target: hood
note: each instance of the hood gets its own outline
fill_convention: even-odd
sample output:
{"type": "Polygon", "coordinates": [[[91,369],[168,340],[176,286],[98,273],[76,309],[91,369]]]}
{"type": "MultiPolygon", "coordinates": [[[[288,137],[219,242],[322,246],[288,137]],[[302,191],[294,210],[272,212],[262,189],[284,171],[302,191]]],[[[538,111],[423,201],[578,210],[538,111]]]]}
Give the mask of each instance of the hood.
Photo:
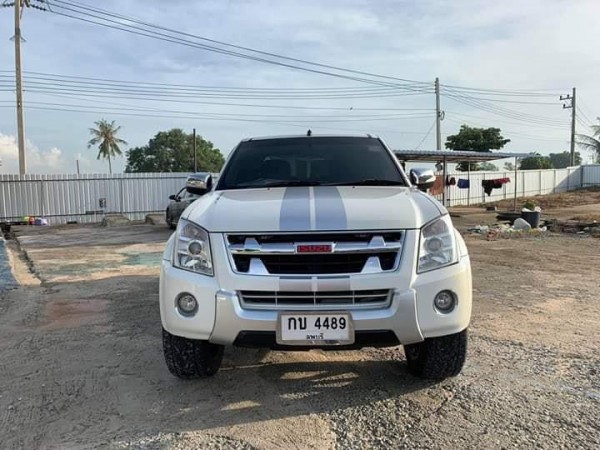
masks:
{"type": "Polygon", "coordinates": [[[361,187],[346,186],[342,187],[325,186],[321,187],[296,187],[215,191],[207,194],[188,207],[182,217],[198,224],[211,232],[259,232],[370,230],[385,229],[413,229],[418,228],[446,211],[442,206],[426,194],[407,187],[381,187],[377,186],[361,187]]]}

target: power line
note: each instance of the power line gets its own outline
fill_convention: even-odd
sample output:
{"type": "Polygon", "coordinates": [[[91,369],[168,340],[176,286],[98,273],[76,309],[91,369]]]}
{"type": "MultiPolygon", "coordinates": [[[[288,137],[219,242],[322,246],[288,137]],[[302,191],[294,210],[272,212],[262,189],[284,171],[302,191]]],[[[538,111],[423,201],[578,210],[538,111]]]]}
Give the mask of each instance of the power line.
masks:
{"type": "Polygon", "coordinates": [[[400,78],[346,68],[292,57],[233,44],[185,32],[154,24],[99,8],[92,7],[73,1],[53,0],[54,2],[63,4],[83,10],[110,17],[128,21],[134,23],[148,27],[187,37],[238,50],[246,51],[266,56],[314,66],[366,76],[374,77],[408,83],[424,85],[429,85],[431,83],[400,78]]]}
{"type": "MultiPolygon", "coordinates": [[[[592,125],[593,125],[593,121],[589,119],[589,118],[585,113],[582,108],[581,109],[579,105],[576,105],[576,108],[579,113],[587,123],[584,123],[584,125],[588,127],[592,125]]],[[[579,120],[580,120],[578,116],[577,118],[579,120]]],[[[580,102],[582,101],[580,100],[579,100],[580,102]]]]}
{"type": "Polygon", "coordinates": [[[427,114],[385,115],[368,115],[355,117],[341,116],[301,116],[279,115],[238,114],[232,113],[200,113],[189,111],[175,111],[169,110],[159,111],[150,109],[138,108],[125,108],[113,107],[106,109],[101,109],[89,106],[43,102],[30,102],[31,108],[45,110],[53,110],[62,111],[128,115],[144,117],[185,118],[201,118],[213,120],[225,120],[229,119],[234,120],[250,117],[274,118],[280,120],[292,120],[295,122],[312,123],[316,121],[321,122],[358,122],[385,121],[400,120],[419,119],[431,117],[427,114]],[[133,114],[133,112],[141,112],[160,113],[158,114],[133,114]]]}
{"type": "Polygon", "coordinates": [[[418,150],[423,143],[429,136],[431,132],[435,126],[437,122],[437,119],[436,119],[428,130],[425,135],[422,139],[417,145],[414,150],[418,150]]]}
{"type": "Polygon", "coordinates": [[[479,109],[496,115],[528,122],[532,123],[541,124],[561,126],[567,125],[561,120],[524,113],[495,105],[489,104],[480,100],[474,99],[468,96],[455,94],[447,94],[447,97],[459,103],[479,109]]]}
{"type": "MultiPolygon", "coordinates": [[[[111,87],[118,86],[122,86],[148,88],[157,88],[173,90],[182,90],[187,91],[192,90],[213,91],[243,91],[277,93],[281,92],[306,93],[334,93],[338,92],[342,93],[367,92],[391,92],[400,91],[415,92],[411,89],[405,89],[401,87],[378,86],[374,87],[334,87],[312,88],[294,88],[290,87],[282,88],[260,88],[240,86],[211,86],[159,83],[140,81],[119,80],[100,78],[81,77],[37,72],[24,72],[26,79],[33,80],[50,81],[69,84],[82,85],[94,85],[111,87]]],[[[0,75],[0,78],[7,80],[12,80],[12,77],[8,75],[0,75]]],[[[11,73],[8,71],[0,71],[0,73],[11,73]]]]}
{"type": "MultiPolygon", "coordinates": [[[[587,112],[591,116],[595,115],[591,113],[590,114],[590,110],[586,105],[584,101],[583,103],[579,97],[577,106],[581,111],[583,116],[592,124],[594,123],[594,120],[589,120],[589,118],[586,114],[587,112]]],[[[600,120],[597,116],[595,120],[600,120]]]]}
{"type": "MultiPolygon", "coordinates": [[[[320,120],[315,124],[310,122],[310,125],[286,121],[278,121],[258,119],[234,118],[205,117],[204,120],[222,121],[225,122],[230,121],[239,122],[262,123],[285,126],[297,127],[305,129],[309,125],[311,129],[332,130],[337,131],[390,133],[399,134],[422,134],[424,133],[411,130],[406,131],[397,129],[391,130],[384,129],[380,130],[371,128],[362,130],[355,127],[349,128],[345,128],[338,126],[322,126],[320,120]]],[[[130,113],[119,112],[115,112],[104,110],[93,111],[64,108],[57,108],[33,106],[30,109],[38,110],[97,114],[113,114],[117,116],[123,116],[145,118],[170,118],[180,120],[192,120],[197,121],[198,119],[194,117],[189,117],[162,115],[154,115],[130,113]]],[[[0,105],[0,108],[14,108],[14,106],[4,106],[0,105]]]]}
{"type": "MultiPolygon", "coordinates": [[[[285,118],[307,120],[321,120],[338,119],[342,118],[350,120],[368,120],[414,118],[425,118],[430,116],[429,114],[412,112],[388,114],[359,114],[341,115],[337,114],[333,115],[304,115],[300,116],[296,115],[268,114],[256,114],[204,112],[200,113],[193,111],[171,110],[152,108],[130,107],[124,107],[114,106],[112,110],[119,111],[156,112],[163,113],[189,115],[197,117],[211,116],[238,117],[260,117],[285,118]]],[[[71,107],[84,108],[94,110],[98,107],[88,105],[47,102],[31,101],[28,103],[33,105],[71,107]]],[[[0,103],[10,103],[1,100],[0,103]]]]}
{"type": "Polygon", "coordinates": [[[565,90],[559,89],[523,89],[519,90],[499,89],[495,89],[477,88],[445,84],[441,84],[442,89],[449,88],[449,90],[456,92],[461,92],[475,94],[506,96],[516,97],[520,96],[539,97],[556,97],[557,94],[565,90]]]}
{"type": "MultiPolygon", "coordinates": [[[[493,118],[494,122],[505,123],[511,125],[518,125],[531,128],[557,130],[557,126],[553,125],[535,124],[529,123],[521,120],[502,118],[493,118]]],[[[461,117],[465,117],[469,119],[477,119],[484,120],[484,118],[480,116],[471,115],[454,111],[446,110],[447,115],[449,115],[461,117]]]]}
{"type": "MultiPolygon", "coordinates": [[[[260,104],[248,103],[211,102],[209,101],[194,101],[176,100],[162,99],[157,102],[196,104],[222,106],[229,106],[270,109],[321,111],[388,111],[433,111],[433,109],[425,108],[374,108],[352,107],[327,107],[309,106],[287,105],[260,104]]],[[[129,106],[131,105],[121,103],[109,102],[93,99],[86,96],[38,92],[40,95],[58,98],[64,98],[90,102],[119,106],[129,106]]],[[[155,101],[152,99],[144,98],[139,100],[151,101],[155,101]]],[[[128,99],[128,97],[118,97],[128,99]]]]}
{"type": "Polygon", "coordinates": [[[549,105],[556,106],[560,104],[558,101],[552,102],[537,102],[527,101],[509,100],[481,97],[474,97],[470,96],[468,97],[477,100],[482,100],[492,102],[504,103],[519,104],[543,105],[549,105]]]}
{"type": "MultiPolygon", "coordinates": [[[[569,141],[565,139],[553,139],[546,136],[540,136],[532,135],[511,130],[503,130],[503,133],[510,135],[513,135],[521,137],[525,139],[543,141],[568,143],[569,141]]],[[[484,127],[481,123],[474,122],[469,120],[457,120],[449,117],[445,118],[450,121],[454,122],[458,124],[466,124],[471,126],[484,127]]]]}
{"type": "Polygon", "coordinates": [[[562,121],[553,118],[540,116],[538,115],[524,113],[520,111],[496,105],[465,94],[459,94],[450,92],[447,96],[459,102],[465,103],[478,108],[497,113],[500,115],[512,115],[513,117],[527,120],[552,122],[558,125],[562,125],[562,121]]]}
{"type": "MultiPolygon", "coordinates": [[[[25,77],[26,87],[44,89],[68,89],[73,91],[102,93],[103,92],[129,93],[143,95],[164,95],[190,97],[190,96],[207,97],[280,99],[288,99],[341,98],[397,97],[417,94],[412,92],[375,88],[340,91],[285,91],[277,92],[253,90],[246,92],[240,89],[216,88],[147,87],[130,84],[114,84],[66,81],[62,80],[55,80],[47,78],[43,81],[30,77],[25,77]]],[[[9,77],[0,75],[0,87],[11,86],[9,77]]]]}
{"type": "Polygon", "coordinates": [[[262,56],[253,55],[192,41],[178,36],[191,36],[195,39],[205,41],[217,42],[221,45],[229,48],[246,49],[246,48],[208,39],[203,37],[181,32],[156,25],[143,22],[133,18],[74,3],[54,0],[54,7],[80,15],[76,16],[54,10],[54,14],[97,25],[151,38],[226,55],[308,72],[382,86],[403,86],[407,88],[412,85],[416,91],[432,91],[429,83],[403,79],[349,69],[273,54],[252,49],[246,50],[262,56]],[[328,69],[341,72],[367,76],[372,78],[363,78],[326,71],[322,69],[328,69]],[[320,67],[317,69],[291,63],[295,62],[314,67],[320,67]],[[273,57],[290,62],[285,62],[269,59],[269,57],[273,57]],[[381,81],[374,78],[395,80],[395,82],[381,81]],[[102,21],[102,22],[86,19],[85,16],[102,21]],[[163,30],[172,34],[166,34],[155,30],[163,30]],[[123,19],[131,23],[123,24],[123,19]],[[115,17],[120,20],[114,20],[110,18],[115,17]],[[137,24],[142,26],[136,26],[130,24],[137,24]],[[92,11],[94,14],[85,11],[92,11]]]}
{"type": "Polygon", "coordinates": [[[578,116],[576,116],[575,119],[577,123],[585,128],[591,129],[591,125],[590,124],[585,122],[578,116]]]}

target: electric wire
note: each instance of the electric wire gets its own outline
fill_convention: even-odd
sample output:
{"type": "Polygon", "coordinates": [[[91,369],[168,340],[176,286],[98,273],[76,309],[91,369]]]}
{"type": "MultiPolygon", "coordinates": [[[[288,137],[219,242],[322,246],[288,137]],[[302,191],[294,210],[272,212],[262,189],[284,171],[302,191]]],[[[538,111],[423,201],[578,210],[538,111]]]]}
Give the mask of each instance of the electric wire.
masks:
{"type": "MultiPolygon", "coordinates": [[[[135,24],[137,20],[123,17],[119,21],[76,9],[82,7],[69,4],[76,8],[62,6],[57,3],[70,4],[66,2],[61,2],[56,1],[54,6],[85,17],[77,16],[57,11],[53,8],[53,13],[61,16],[134,34],[199,49],[236,57],[279,66],[348,80],[382,86],[401,87],[423,93],[434,92],[431,83],[410,81],[398,79],[404,83],[403,85],[396,82],[381,81],[371,78],[365,78],[326,71],[321,69],[317,69],[269,59],[263,56],[255,56],[204,44],[164,33],[129,24],[123,24],[122,19],[135,24]],[[86,19],[87,16],[97,20],[86,19]]],[[[335,70],[344,72],[357,73],[358,71],[331,66],[335,70]]],[[[306,64],[317,67],[323,67],[328,66],[306,61],[306,64]]],[[[364,73],[371,77],[390,78],[394,77],[379,76],[375,74],[364,73]]],[[[173,29],[172,34],[182,34],[173,29]]],[[[159,28],[153,24],[152,28],[159,28]]],[[[288,60],[285,56],[283,59],[288,60]]]]}
{"type": "MultiPolygon", "coordinates": [[[[85,11],[127,21],[133,23],[147,27],[162,30],[173,34],[208,42],[212,45],[217,45],[262,55],[318,67],[351,73],[359,75],[367,76],[426,86],[430,86],[432,83],[406,79],[346,68],[292,57],[233,44],[193,34],[154,24],[113,12],[72,1],[57,0],[53,0],[53,3],[64,4],[85,11]]],[[[88,13],[77,11],[81,14],[93,15],[88,13]]]]}

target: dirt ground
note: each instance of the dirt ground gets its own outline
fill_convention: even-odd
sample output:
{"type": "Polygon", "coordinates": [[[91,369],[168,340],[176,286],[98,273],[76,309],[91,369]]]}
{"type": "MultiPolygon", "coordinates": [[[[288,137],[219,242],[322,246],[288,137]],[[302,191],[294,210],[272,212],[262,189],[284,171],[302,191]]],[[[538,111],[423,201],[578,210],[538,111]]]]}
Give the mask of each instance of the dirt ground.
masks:
{"type": "MultiPolygon", "coordinates": [[[[598,274],[600,263],[600,240],[578,235],[548,235],[488,242],[477,235],[466,235],[474,272],[474,306],[467,366],[459,377],[436,383],[418,380],[407,374],[402,348],[340,352],[317,351],[288,353],[228,348],[222,370],[209,380],[180,381],[169,374],[163,361],[158,303],[158,263],[169,231],[160,226],[140,225],[126,227],[66,226],[41,229],[24,227],[16,231],[19,244],[8,240],[13,270],[21,288],[0,293],[0,448],[5,449],[223,449],[472,448],[600,448],[600,352],[598,274]]],[[[463,225],[477,220],[464,214],[463,225]]]]}
{"type": "MultiPolygon", "coordinates": [[[[527,201],[532,200],[544,210],[552,209],[567,208],[584,205],[596,205],[600,203],[600,188],[596,187],[581,189],[560,193],[545,195],[531,196],[517,199],[517,205],[521,205],[527,201]]],[[[508,199],[493,203],[499,209],[509,209],[513,207],[513,199],[508,199]]],[[[479,205],[482,206],[490,206],[492,203],[479,205]]]]}

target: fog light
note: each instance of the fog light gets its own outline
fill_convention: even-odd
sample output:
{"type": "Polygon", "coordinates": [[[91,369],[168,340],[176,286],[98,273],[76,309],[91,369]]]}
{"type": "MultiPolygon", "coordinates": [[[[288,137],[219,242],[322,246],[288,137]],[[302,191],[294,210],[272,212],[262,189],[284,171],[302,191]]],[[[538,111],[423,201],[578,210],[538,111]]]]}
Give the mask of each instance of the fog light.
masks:
{"type": "Polygon", "coordinates": [[[457,301],[455,294],[450,291],[445,290],[438,293],[434,300],[434,305],[436,309],[440,312],[445,314],[451,312],[455,308],[457,301]]]}
{"type": "Polygon", "coordinates": [[[192,295],[188,294],[181,294],[177,299],[176,305],[178,310],[182,315],[187,316],[193,316],[197,312],[198,308],[198,304],[196,300],[192,295]]]}

